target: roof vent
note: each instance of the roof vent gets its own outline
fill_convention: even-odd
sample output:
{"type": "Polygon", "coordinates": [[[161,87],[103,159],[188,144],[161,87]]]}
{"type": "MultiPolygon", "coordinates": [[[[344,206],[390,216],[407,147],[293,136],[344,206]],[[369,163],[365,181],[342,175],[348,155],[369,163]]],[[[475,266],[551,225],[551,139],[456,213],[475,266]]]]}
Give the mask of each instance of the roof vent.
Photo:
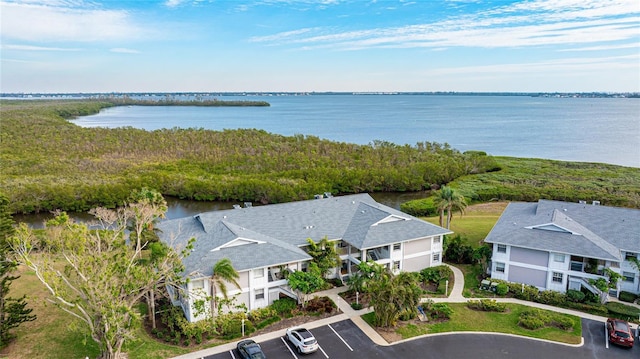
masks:
{"type": "Polygon", "coordinates": [[[596,206],[600,205],[600,201],[598,201],[594,200],[592,203],[592,205],[596,206]]]}

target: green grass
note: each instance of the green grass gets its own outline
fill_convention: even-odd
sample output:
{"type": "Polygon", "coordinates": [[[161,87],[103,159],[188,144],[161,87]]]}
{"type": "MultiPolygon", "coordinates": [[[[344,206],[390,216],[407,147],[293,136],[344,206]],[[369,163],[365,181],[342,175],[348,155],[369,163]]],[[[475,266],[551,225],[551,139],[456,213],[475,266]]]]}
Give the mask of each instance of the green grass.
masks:
{"type": "MultiPolygon", "coordinates": [[[[467,308],[465,303],[447,303],[455,311],[449,321],[437,323],[421,322],[413,322],[397,328],[396,332],[406,339],[422,335],[449,332],[472,331],[505,333],[571,344],[577,344],[581,342],[582,332],[580,317],[547,311],[545,312],[552,316],[561,316],[571,318],[574,324],[573,330],[565,331],[557,328],[549,327],[536,330],[530,330],[520,327],[518,323],[520,314],[529,307],[517,304],[507,304],[507,312],[503,313],[475,311],[467,308]]],[[[362,317],[370,324],[373,312],[362,317]]]]}
{"type": "MultiPolygon", "coordinates": [[[[480,245],[480,243],[486,236],[494,226],[507,204],[507,202],[496,202],[494,203],[480,204],[472,205],[467,208],[462,216],[458,213],[455,214],[450,226],[450,230],[456,234],[460,234],[465,240],[464,244],[470,245],[475,248],[480,245]]],[[[439,223],[439,216],[422,218],[429,222],[438,225],[439,223]]]]}

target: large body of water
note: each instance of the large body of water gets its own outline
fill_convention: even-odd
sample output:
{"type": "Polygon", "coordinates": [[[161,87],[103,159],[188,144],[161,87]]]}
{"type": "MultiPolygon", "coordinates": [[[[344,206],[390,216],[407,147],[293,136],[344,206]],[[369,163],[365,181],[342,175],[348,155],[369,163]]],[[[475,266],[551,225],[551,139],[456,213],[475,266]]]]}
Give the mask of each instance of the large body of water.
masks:
{"type": "Polygon", "coordinates": [[[215,130],[245,128],[255,128],[288,136],[297,134],[310,135],[329,140],[361,144],[367,144],[377,140],[413,145],[419,142],[432,142],[447,143],[459,151],[480,150],[492,155],[552,159],[568,161],[597,162],[636,167],[640,167],[640,99],[628,98],[559,98],[516,96],[388,95],[312,95],[308,96],[267,96],[219,97],[223,100],[262,100],[270,103],[271,107],[167,107],[137,106],[108,108],[95,115],[83,117],[73,121],[80,126],[93,127],[130,127],[152,130],[163,128],[202,128],[215,130]]]}

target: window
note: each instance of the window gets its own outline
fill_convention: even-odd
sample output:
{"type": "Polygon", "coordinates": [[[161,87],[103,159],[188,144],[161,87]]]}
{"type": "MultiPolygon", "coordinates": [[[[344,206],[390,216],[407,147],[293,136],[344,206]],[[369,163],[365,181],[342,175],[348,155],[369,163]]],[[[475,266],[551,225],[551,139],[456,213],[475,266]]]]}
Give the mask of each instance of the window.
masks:
{"type": "Polygon", "coordinates": [[[394,271],[399,270],[400,270],[400,261],[394,261],[393,264],[393,269],[394,271]]]}
{"type": "Polygon", "coordinates": [[[401,243],[395,243],[393,246],[393,250],[396,251],[400,250],[401,248],[401,243]]]}
{"type": "Polygon", "coordinates": [[[557,262],[564,262],[565,260],[565,255],[563,254],[554,254],[554,261],[557,262]]]}
{"type": "Polygon", "coordinates": [[[260,268],[261,269],[254,269],[253,272],[253,277],[256,278],[263,278],[264,276],[264,269],[260,268]]]}
{"type": "Polygon", "coordinates": [[[506,245],[500,244],[498,244],[497,247],[497,252],[500,253],[506,253],[507,248],[506,245]]]}
{"type": "Polygon", "coordinates": [[[496,261],[495,271],[497,272],[504,273],[505,271],[505,263],[497,262],[496,261]]]}
{"type": "Polygon", "coordinates": [[[256,300],[260,300],[265,298],[264,291],[264,289],[256,289],[255,292],[255,298],[256,300]]]}
{"type": "Polygon", "coordinates": [[[433,256],[433,262],[439,262],[440,260],[440,253],[434,253],[433,256]]]}
{"type": "Polygon", "coordinates": [[[637,259],[637,254],[633,252],[626,252],[625,256],[625,260],[629,261],[633,259],[637,259]]]}
{"type": "Polygon", "coordinates": [[[635,278],[635,274],[631,272],[622,272],[623,279],[625,282],[629,282],[633,283],[635,278]]]}
{"type": "Polygon", "coordinates": [[[441,242],[441,238],[440,237],[436,237],[433,239],[433,243],[435,244],[439,244],[441,242]]]}
{"type": "Polygon", "coordinates": [[[563,273],[557,272],[553,272],[552,279],[552,281],[558,283],[562,283],[563,281],[563,273]]]}

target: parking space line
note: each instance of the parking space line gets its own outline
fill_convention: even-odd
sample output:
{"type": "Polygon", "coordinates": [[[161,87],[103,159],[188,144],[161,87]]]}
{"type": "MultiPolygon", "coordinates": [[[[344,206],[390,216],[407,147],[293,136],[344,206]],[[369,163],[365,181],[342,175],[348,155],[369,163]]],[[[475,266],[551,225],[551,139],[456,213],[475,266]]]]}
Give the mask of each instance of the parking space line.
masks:
{"type": "Polygon", "coordinates": [[[354,351],[349,345],[335,330],[330,324],[326,325],[331,329],[340,340],[348,347],[350,351],[354,351]]]}
{"type": "Polygon", "coordinates": [[[609,348],[608,331],[607,324],[605,322],[604,326],[605,342],[605,346],[607,350],[609,348]]]}
{"type": "Polygon", "coordinates": [[[327,358],[325,359],[329,359],[329,357],[326,353],[319,344],[318,346],[319,348],[325,356],[327,358]]]}
{"type": "Polygon", "coordinates": [[[291,355],[295,358],[293,359],[298,359],[298,358],[293,351],[286,342],[284,338],[285,337],[280,337],[283,343],[287,348],[290,351],[291,355]]]}
{"type": "Polygon", "coordinates": [[[233,349],[231,349],[230,351],[229,349],[230,356],[231,354],[232,359],[236,359],[234,354],[233,353],[233,349]]]}

